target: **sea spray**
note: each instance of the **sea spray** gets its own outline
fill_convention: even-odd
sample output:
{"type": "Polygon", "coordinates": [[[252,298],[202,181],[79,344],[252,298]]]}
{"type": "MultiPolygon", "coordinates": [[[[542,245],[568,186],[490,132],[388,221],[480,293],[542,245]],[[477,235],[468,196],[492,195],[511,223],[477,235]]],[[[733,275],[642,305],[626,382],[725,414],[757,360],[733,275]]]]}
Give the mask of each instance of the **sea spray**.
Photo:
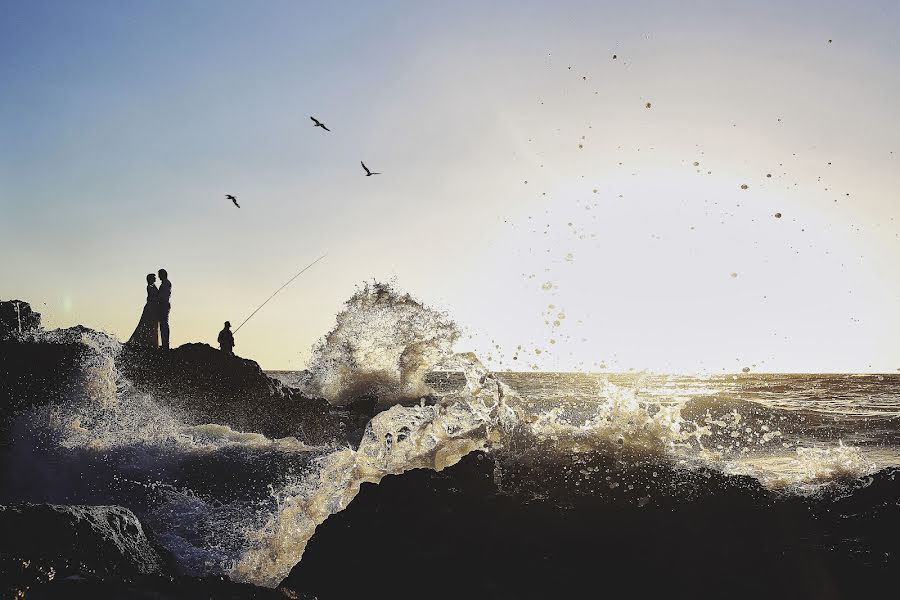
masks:
{"type": "MultiPolygon", "coordinates": [[[[740,399],[678,397],[674,392],[645,393],[646,377],[622,386],[598,376],[596,392],[572,394],[568,402],[539,402],[538,393],[517,391],[503,382],[504,376],[489,372],[473,353],[452,353],[460,334],[448,317],[385,284],[364,285],[348,302],[336,325],[315,349],[306,385],[338,406],[366,396],[376,399],[380,412],[368,423],[357,448],[337,436],[329,446],[313,447],[301,436],[276,439],[215,423],[189,422],[152,391],[138,392],[116,366],[123,348],[113,337],[77,328],[42,334],[38,342],[76,344],[85,351],[65,397],[28,416],[48,425],[73,477],[60,479],[61,497],[77,497],[88,478],[96,493],[124,502],[149,522],[185,572],[201,575],[226,573],[243,581],[273,586],[298,562],[319,523],[348,506],[363,484],[415,469],[444,470],[475,450],[493,453],[496,482],[505,477],[503,460],[548,464],[569,482],[584,489],[600,481],[612,494],[627,490],[638,507],[650,502],[665,474],[681,488],[693,486],[696,479],[680,470],[750,474],[771,489],[785,489],[792,493],[871,472],[872,466],[855,446],[831,444],[806,453],[805,446],[783,439],[781,429],[804,433],[799,416],[740,399]],[[424,375],[434,369],[463,373],[463,385],[439,394],[426,385],[424,375]],[[782,447],[795,462],[788,465],[757,460],[782,447]],[[787,486],[777,475],[796,471],[808,487],[787,486]]],[[[568,394],[568,384],[554,384],[555,396],[568,394]]]]}
{"type": "Polygon", "coordinates": [[[864,455],[860,447],[846,445],[841,440],[837,446],[815,447],[796,447],[793,452],[788,451],[762,456],[752,456],[725,462],[722,467],[726,473],[752,476],[768,489],[791,495],[812,496],[830,491],[841,484],[850,484],[859,478],[875,473],[879,468],[879,464],[864,455]]]}
{"type": "Polygon", "coordinates": [[[357,494],[362,483],[379,483],[386,475],[398,475],[412,469],[425,468],[438,471],[455,464],[465,455],[498,442],[517,425],[516,413],[507,402],[512,393],[479,363],[471,363],[465,357],[454,364],[466,364],[466,392],[458,395],[452,395],[433,405],[403,406],[396,405],[376,415],[369,423],[358,449],[345,448],[322,458],[316,471],[293,486],[279,491],[278,510],[262,528],[247,533],[250,546],[230,573],[234,579],[275,587],[301,558],[306,545],[318,525],[331,515],[343,510],[357,494]]]}
{"type": "Polygon", "coordinates": [[[378,403],[383,406],[399,402],[414,400],[431,392],[423,380],[431,367],[450,354],[460,334],[453,322],[444,314],[425,306],[407,294],[398,293],[390,284],[365,283],[346,303],[345,309],[337,315],[335,327],[315,346],[309,363],[306,387],[311,392],[322,396],[335,405],[347,404],[361,397],[377,398],[378,403]]]}

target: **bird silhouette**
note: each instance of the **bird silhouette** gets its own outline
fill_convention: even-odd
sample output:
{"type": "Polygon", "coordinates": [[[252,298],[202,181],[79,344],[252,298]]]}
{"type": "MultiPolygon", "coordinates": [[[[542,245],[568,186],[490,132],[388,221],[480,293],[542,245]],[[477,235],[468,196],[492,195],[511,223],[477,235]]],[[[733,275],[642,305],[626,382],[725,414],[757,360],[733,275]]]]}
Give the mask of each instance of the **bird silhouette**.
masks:
{"type": "Polygon", "coordinates": [[[319,127],[325,130],[330,132],[331,130],[327,127],[324,124],[314,117],[310,116],[310,118],[314,123],[314,127],[319,127]]]}
{"type": "Polygon", "coordinates": [[[229,194],[229,195],[224,196],[227,197],[225,198],[231,200],[237,208],[240,208],[240,206],[234,196],[229,194]]]}
{"type": "Polygon", "coordinates": [[[381,174],[382,173],[377,172],[373,172],[369,170],[369,168],[365,165],[363,161],[361,161],[361,164],[366,173],[367,178],[369,176],[381,174]]]}

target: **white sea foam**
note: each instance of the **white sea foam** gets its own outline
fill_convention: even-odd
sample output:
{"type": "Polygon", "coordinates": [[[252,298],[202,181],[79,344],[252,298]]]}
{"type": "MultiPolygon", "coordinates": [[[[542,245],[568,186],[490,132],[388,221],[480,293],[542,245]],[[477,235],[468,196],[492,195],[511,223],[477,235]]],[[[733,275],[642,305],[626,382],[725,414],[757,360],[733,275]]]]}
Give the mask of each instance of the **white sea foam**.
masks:
{"type": "Polygon", "coordinates": [[[424,377],[433,365],[451,353],[452,347],[460,333],[446,315],[426,307],[407,294],[400,294],[387,284],[367,283],[347,301],[345,309],[337,315],[335,326],[314,349],[308,369],[307,386],[312,393],[323,396],[335,405],[345,404],[361,396],[375,396],[382,405],[418,398],[431,392],[424,382],[424,377]]]}
{"type": "Polygon", "coordinates": [[[802,447],[795,448],[793,453],[782,453],[751,457],[727,463],[724,470],[731,474],[749,475],[757,479],[766,487],[770,489],[804,495],[810,495],[818,493],[824,488],[840,482],[856,479],[876,472],[880,466],[867,456],[862,448],[846,445],[840,440],[836,446],[802,447]]]}
{"type": "Polygon", "coordinates": [[[35,333],[33,339],[43,342],[81,344],[85,349],[78,372],[69,380],[64,401],[41,407],[33,412],[32,421],[49,425],[58,435],[58,444],[66,449],[87,448],[100,451],[138,445],[165,448],[171,451],[192,451],[211,452],[227,448],[270,449],[287,452],[305,452],[322,449],[308,445],[294,437],[271,439],[259,433],[237,431],[225,425],[213,423],[196,425],[187,424],[170,408],[150,394],[137,391],[132,384],[117,368],[116,361],[122,349],[122,344],[107,334],[84,329],[74,329],[35,333]]]}
{"type": "Polygon", "coordinates": [[[356,495],[363,482],[378,483],[386,475],[398,475],[415,468],[427,468],[439,471],[455,464],[467,454],[499,440],[518,424],[515,412],[508,404],[503,384],[477,364],[472,364],[467,372],[466,392],[434,405],[394,406],[372,418],[357,450],[346,448],[325,456],[311,475],[277,492],[277,510],[263,526],[246,534],[250,545],[231,570],[232,578],[270,586],[276,586],[300,559],[317,526],[329,516],[344,509],[356,495]]]}

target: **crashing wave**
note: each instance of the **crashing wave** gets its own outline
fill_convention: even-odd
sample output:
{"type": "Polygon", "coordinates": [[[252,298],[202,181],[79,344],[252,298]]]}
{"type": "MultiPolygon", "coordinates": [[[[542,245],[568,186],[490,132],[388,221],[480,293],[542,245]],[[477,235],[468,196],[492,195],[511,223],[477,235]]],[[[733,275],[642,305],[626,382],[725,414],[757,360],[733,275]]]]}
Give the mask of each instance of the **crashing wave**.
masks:
{"type": "Polygon", "coordinates": [[[323,457],[313,474],[278,492],[278,510],[263,527],[247,533],[251,546],[241,557],[230,574],[234,579],[270,586],[276,586],[300,559],[306,545],[318,525],[331,515],[344,509],[358,493],[362,483],[378,483],[386,475],[398,475],[412,469],[426,468],[438,471],[455,464],[465,455],[498,442],[518,424],[517,414],[506,401],[510,394],[507,387],[478,363],[466,362],[466,391],[434,405],[404,406],[396,405],[372,418],[357,450],[346,448],[323,457]]]}
{"type": "MultiPolygon", "coordinates": [[[[781,428],[791,423],[766,419],[766,411],[747,401],[720,403],[640,394],[640,389],[603,382],[595,400],[549,406],[518,394],[470,353],[453,354],[459,332],[447,316],[384,284],[373,283],[360,288],[338,316],[336,326],[314,350],[304,385],[338,406],[373,397],[381,410],[369,421],[356,448],[347,439],[335,438],[329,447],[312,444],[301,435],[276,438],[219,423],[190,422],[151,392],[138,390],[118,369],[123,347],[111,336],[79,328],[35,334],[37,342],[75,344],[84,349],[79,370],[70,383],[69,397],[31,413],[54,432],[60,448],[117,457],[138,446],[154,450],[154,460],[174,464],[207,465],[218,459],[237,475],[228,500],[193,492],[192,482],[147,484],[149,492],[164,498],[148,513],[162,540],[190,573],[228,573],[233,579],[275,587],[300,559],[310,538],[323,520],[347,507],[364,484],[416,469],[443,470],[477,450],[522,460],[577,463],[584,456],[614,457],[603,466],[609,489],[617,489],[620,471],[661,463],[672,471],[702,468],[752,476],[769,488],[802,492],[842,479],[872,472],[874,467],[855,447],[798,448],[781,463],[768,465],[756,452],[770,447],[787,449],[781,428]],[[425,383],[425,374],[436,369],[463,373],[463,386],[439,395],[425,383]],[[268,482],[261,491],[253,483],[257,476],[268,482]]],[[[587,479],[598,477],[597,465],[582,468],[587,479]]],[[[652,466],[643,475],[651,487],[657,475],[652,466]]],[[[623,488],[635,483],[622,477],[623,488]]],[[[148,473],[161,466],[151,461],[148,473]]]]}
{"type": "Polygon", "coordinates": [[[859,447],[845,445],[841,440],[838,445],[833,447],[798,447],[793,454],[778,454],[773,456],[755,457],[751,459],[729,463],[725,470],[731,474],[749,475],[758,480],[769,489],[804,495],[813,495],[842,482],[849,482],[874,473],[879,470],[879,465],[864,455],[859,447]]]}
{"type": "Polygon", "coordinates": [[[432,392],[423,380],[433,365],[450,354],[459,333],[453,322],[445,315],[425,306],[407,294],[400,294],[389,285],[381,283],[367,283],[346,302],[346,308],[337,315],[337,324],[313,350],[305,383],[314,394],[320,394],[335,405],[347,404],[361,397],[377,398],[379,404],[384,405],[413,400],[432,392]]]}

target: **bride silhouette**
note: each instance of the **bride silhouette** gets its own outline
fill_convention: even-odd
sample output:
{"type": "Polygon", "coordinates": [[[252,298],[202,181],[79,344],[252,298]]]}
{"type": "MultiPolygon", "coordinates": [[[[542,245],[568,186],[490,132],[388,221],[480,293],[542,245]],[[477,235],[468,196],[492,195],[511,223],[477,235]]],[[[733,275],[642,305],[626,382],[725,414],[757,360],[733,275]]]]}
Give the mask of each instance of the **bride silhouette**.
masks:
{"type": "Polygon", "coordinates": [[[147,286],[147,299],[139,322],[134,332],[127,343],[141,346],[154,347],[159,347],[159,305],[158,301],[159,291],[155,285],[156,277],[153,273],[146,276],[147,286]]]}

